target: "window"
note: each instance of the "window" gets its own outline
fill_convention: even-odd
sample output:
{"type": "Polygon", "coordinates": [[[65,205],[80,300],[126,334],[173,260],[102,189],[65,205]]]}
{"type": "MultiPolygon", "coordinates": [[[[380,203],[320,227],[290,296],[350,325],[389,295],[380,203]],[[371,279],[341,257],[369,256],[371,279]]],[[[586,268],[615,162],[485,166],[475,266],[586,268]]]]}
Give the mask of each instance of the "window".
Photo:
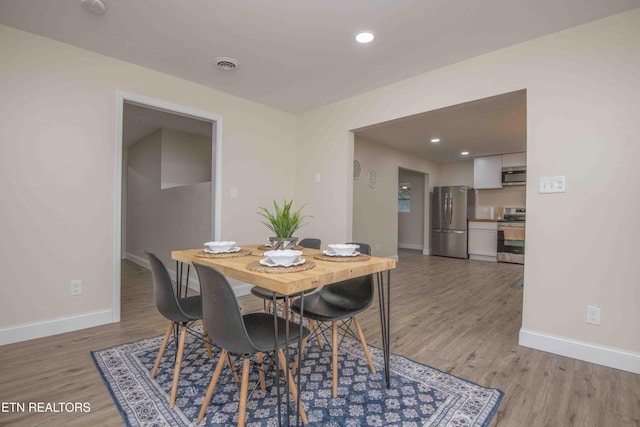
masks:
{"type": "Polygon", "coordinates": [[[411,183],[398,183],[398,212],[410,212],[411,208],[411,183]]]}

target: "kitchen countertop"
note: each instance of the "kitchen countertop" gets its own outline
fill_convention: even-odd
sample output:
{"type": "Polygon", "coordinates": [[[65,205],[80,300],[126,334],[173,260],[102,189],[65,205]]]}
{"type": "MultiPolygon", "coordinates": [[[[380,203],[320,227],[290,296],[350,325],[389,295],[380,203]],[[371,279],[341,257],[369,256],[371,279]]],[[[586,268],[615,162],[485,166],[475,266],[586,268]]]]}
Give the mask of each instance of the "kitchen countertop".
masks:
{"type": "Polygon", "coordinates": [[[473,219],[468,219],[469,222],[497,222],[497,219],[487,219],[471,218],[473,219]]]}

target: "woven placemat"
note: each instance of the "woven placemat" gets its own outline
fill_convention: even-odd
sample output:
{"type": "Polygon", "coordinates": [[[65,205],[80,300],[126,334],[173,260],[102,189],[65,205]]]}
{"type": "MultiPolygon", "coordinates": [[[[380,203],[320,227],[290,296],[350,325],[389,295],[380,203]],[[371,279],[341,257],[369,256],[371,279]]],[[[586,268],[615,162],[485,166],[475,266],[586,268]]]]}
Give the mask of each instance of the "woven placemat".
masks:
{"type": "Polygon", "coordinates": [[[208,253],[203,250],[198,251],[195,256],[202,258],[231,258],[240,257],[244,256],[251,255],[252,251],[249,249],[241,249],[240,251],[228,253],[208,253]]]}
{"type": "Polygon", "coordinates": [[[298,272],[307,270],[311,269],[315,267],[315,262],[308,260],[303,264],[292,266],[287,267],[283,266],[279,266],[271,267],[265,266],[259,263],[259,261],[254,261],[248,264],[246,268],[251,271],[263,273],[283,273],[298,272]]]}
{"type": "Polygon", "coordinates": [[[319,260],[335,262],[348,262],[367,261],[370,257],[369,255],[361,253],[355,256],[329,256],[322,254],[315,255],[314,258],[319,260]]]}

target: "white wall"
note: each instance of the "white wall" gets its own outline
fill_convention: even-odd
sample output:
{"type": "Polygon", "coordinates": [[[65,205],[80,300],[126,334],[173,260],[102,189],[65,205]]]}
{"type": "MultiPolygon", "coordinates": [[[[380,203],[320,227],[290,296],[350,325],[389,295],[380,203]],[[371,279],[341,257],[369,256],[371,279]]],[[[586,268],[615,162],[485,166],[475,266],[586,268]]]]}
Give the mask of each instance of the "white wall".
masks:
{"type": "Polygon", "coordinates": [[[640,372],[640,285],[640,271],[635,267],[640,228],[633,226],[640,217],[640,158],[640,78],[640,8],[628,12],[484,55],[336,103],[299,116],[297,163],[301,166],[297,174],[296,197],[318,200],[313,212],[319,234],[326,233],[340,240],[350,239],[352,218],[348,206],[327,211],[324,202],[351,200],[353,189],[351,184],[352,138],[349,130],[472,100],[523,89],[527,89],[527,249],[521,342],[530,346],[640,372]],[[548,175],[566,175],[568,192],[559,194],[537,194],[537,179],[548,175]],[[332,188],[331,196],[308,185],[310,169],[332,177],[325,185],[332,188]],[[586,304],[602,306],[602,324],[596,327],[585,323],[586,304]],[[611,220],[612,205],[621,206],[611,220]],[[624,188],[624,198],[619,195],[613,188],[624,188]]]}
{"type": "Polygon", "coordinates": [[[474,163],[473,159],[463,161],[443,163],[441,167],[441,174],[438,186],[465,186],[474,187],[474,163]]]}
{"type": "Polygon", "coordinates": [[[483,212],[484,208],[497,207],[495,206],[512,207],[526,207],[526,186],[508,186],[501,189],[486,189],[476,190],[476,214],[483,212]]]}
{"type": "Polygon", "coordinates": [[[211,138],[165,129],[160,129],[128,147],[126,220],[127,228],[126,249],[128,259],[147,265],[142,249],[152,252],[158,256],[171,271],[175,267],[170,255],[172,250],[200,247],[205,242],[212,239],[211,220],[211,138]],[[202,182],[165,188],[161,186],[163,176],[169,176],[172,182],[181,182],[208,177],[207,182],[202,182]],[[191,159],[190,153],[197,158],[194,169],[186,167],[191,159]],[[167,165],[171,171],[166,173],[167,165]],[[182,146],[182,150],[177,150],[178,146],[182,146]]]}
{"type": "MultiPolygon", "coordinates": [[[[361,176],[358,180],[349,179],[353,186],[353,235],[334,239],[334,241],[347,241],[352,240],[370,243],[372,247],[372,253],[377,256],[392,257],[397,257],[398,239],[398,218],[397,195],[398,174],[399,168],[409,169],[429,175],[430,182],[437,178],[440,166],[438,163],[413,156],[384,145],[357,136],[355,144],[355,158],[360,162],[362,170],[361,176]],[[378,174],[377,186],[371,189],[367,182],[367,171],[374,168],[378,174]]],[[[425,246],[429,248],[429,235],[428,228],[423,238],[425,246]]],[[[316,217],[313,222],[321,226],[316,217]]]]}
{"type": "Polygon", "coordinates": [[[161,188],[199,183],[211,182],[212,170],[212,140],[210,136],[203,136],[166,128],[162,128],[162,137],[161,176],[161,188]]]}
{"type": "Polygon", "coordinates": [[[278,199],[294,197],[294,171],[273,164],[295,164],[296,119],[293,115],[173,77],[4,26],[0,26],[0,91],[2,98],[0,105],[0,163],[2,208],[0,212],[0,255],[3,277],[0,287],[0,344],[112,321],[112,285],[120,279],[113,274],[114,218],[114,197],[116,99],[118,90],[222,116],[223,121],[222,210],[222,238],[244,243],[261,241],[269,234],[256,213],[257,207],[278,199]],[[80,278],[85,286],[83,296],[70,296],[70,282],[80,278]],[[230,199],[229,188],[237,186],[239,198],[230,199]]]}

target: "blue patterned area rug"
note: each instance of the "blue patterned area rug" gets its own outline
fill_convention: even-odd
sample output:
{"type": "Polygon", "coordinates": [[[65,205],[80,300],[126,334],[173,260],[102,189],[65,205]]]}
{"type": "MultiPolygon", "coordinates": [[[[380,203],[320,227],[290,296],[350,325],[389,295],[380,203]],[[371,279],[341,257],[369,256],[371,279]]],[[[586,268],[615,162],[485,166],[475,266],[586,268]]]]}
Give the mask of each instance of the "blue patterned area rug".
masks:
{"type": "MultiPolygon", "coordinates": [[[[328,344],[321,350],[314,341],[307,346],[301,373],[301,398],[312,426],[488,426],[503,397],[503,391],[484,387],[396,355],[391,355],[391,369],[392,389],[385,387],[383,356],[381,349],[369,346],[378,373],[372,375],[359,342],[346,337],[340,346],[339,396],[332,399],[331,354],[328,344]]],[[[163,337],[155,337],[91,353],[95,363],[123,417],[128,426],[236,426],[240,390],[226,364],[202,423],[195,422],[220,351],[214,348],[214,360],[208,358],[203,342],[189,336],[181,372],[176,403],[172,410],[168,406],[175,352],[173,344],[168,346],[155,379],[150,379],[149,375],[163,337]]],[[[259,387],[248,397],[246,427],[265,427],[278,425],[276,385],[267,376],[267,389],[264,393],[259,387]]],[[[250,378],[254,383],[259,378],[255,368],[250,378]]],[[[241,359],[237,364],[237,373],[241,374],[241,359]]],[[[286,406],[283,400],[282,414],[286,414],[286,406]]],[[[296,420],[292,415],[291,424],[295,425],[296,420]]],[[[290,407],[295,407],[291,398],[290,407]]]]}

